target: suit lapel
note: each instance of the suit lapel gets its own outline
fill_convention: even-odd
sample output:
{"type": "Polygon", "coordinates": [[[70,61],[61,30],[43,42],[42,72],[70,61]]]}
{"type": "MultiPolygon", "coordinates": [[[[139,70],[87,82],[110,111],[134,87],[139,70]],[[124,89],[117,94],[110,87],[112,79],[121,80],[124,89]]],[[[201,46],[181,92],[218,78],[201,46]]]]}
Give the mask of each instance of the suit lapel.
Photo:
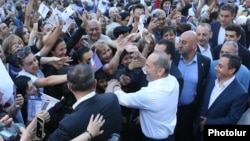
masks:
{"type": "Polygon", "coordinates": [[[197,57],[198,69],[198,83],[200,83],[200,82],[203,84],[201,85],[205,85],[205,81],[203,82],[200,81],[202,81],[203,76],[202,78],[203,75],[205,64],[200,53],[197,53],[197,57]]]}
{"type": "MultiPolygon", "coordinates": [[[[228,97],[230,93],[232,93],[233,90],[236,82],[236,79],[234,79],[232,83],[220,94],[212,104],[208,110],[212,109],[213,107],[221,103],[221,101],[222,101],[226,98],[224,97],[228,97]]],[[[210,100],[210,97],[209,98],[210,100]]]]}
{"type": "Polygon", "coordinates": [[[206,87],[204,99],[203,108],[205,111],[208,111],[208,107],[210,99],[211,94],[213,89],[215,85],[215,81],[209,81],[206,87]]]}

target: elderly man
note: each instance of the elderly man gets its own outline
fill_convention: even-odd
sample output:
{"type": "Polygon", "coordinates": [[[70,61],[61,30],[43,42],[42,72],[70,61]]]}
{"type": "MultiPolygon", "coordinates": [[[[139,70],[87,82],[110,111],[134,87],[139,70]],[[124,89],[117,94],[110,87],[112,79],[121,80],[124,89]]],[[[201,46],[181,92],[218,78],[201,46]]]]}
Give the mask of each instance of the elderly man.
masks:
{"type": "Polygon", "coordinates": [[[111,39],[107,36],[100,33],[102,33],[100,24],[97,20],[93,19],[94,20],[90,20],[87,25],[86,31],[87,35],[83,35],[83,39],[87,41],[88,42],[88,46],[91,48],[93,44],[97,41],[101,39],[102,40],[109,40],[111,39]]]}
{"type": "Polygon", "coordinates": [[[134,108],[138,108],[140,113],[140,123],[142,131],[145,137],[144,141],[155,141],[153,140],[169,141],[174,131],[176,123],[176,119],[177,105],[179,94],[179,86],[178,82],[175,77],[169,74],[170,66],[167,54],[161,51],[155,51],[147,58],[146,63],[143,69],[144,69],[147,79],[149,82],[147,87],[142,87],[139,91],[128,94],[121,90],[119,82],[116,80],[111,81],[108,86],[108,89],[115,91],[115,94],[118,98],[120,104],[127,107],[134,108]]]}
{"type": "Polygon", "coordinates": [[[157,41],[161,40],[162,39],[161,34],[161,32],[165,24],[166,16],[166,14],[164,10],[160,9],[154,9],[156,10],[152,11],[151,16],[151,21],[148,27],[148,31],[153,33],[157,41]]]}
{"type": "Polygon", "coordinates": [[[211,27],[209,24],[205,23],[202,23],[197,26],[196,31],[198,39],[198,43],[197,52],[199,52],[203,55],[208,57],[212,61],[214,57],[213,56],[213,52],[214,48],[213,47],[209,42],[209,41],[212,36],[211,27]]]}
{"type": "Polygon", "coordinates": [[[85,18],[82,19],[87,21],[83,21],[80,27],[73,33],[71,37],[67,42],[67,54],[69,54],[72,50],[73,47],[77,48],[81,46],[82,45],[89,46],[87,47],[91,48],[93,44],[97,41],[101,39],[102,40],[112,40],[107,36],[102,34],[101,27],[100,23],[95,19],[93,19],[89,21],[85,18]]]}

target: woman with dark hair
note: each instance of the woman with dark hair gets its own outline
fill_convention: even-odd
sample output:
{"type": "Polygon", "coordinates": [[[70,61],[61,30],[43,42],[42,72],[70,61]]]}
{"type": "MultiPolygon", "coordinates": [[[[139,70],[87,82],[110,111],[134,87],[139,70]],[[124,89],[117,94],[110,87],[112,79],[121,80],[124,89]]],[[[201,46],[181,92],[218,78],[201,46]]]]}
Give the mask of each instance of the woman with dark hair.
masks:
{"type": "Polygon", "coordinates": [[[40,103],[42,103],[41,99],[38,95],[37,89],[31,81],[31,78],[26,76],[21,76],[23,75],[19,76],[15,79],[16,91],[17,93],[22,94],[22,95],[24,99],[24,103],[22,107],[21,106],[21,111],[25,125],[28,125],[29,123],[32,119],[32,113],[28,113],[28,111],[31,111],[33,112],[34,116],[33,114],[34,117],[36,113],[37,112],[39,111],[32,111],[34,108],[31,109],[31,105],[30,107],[29,104],[32,105],[29,102],[29,99],[34,99],[32,100],[40,101],[40,103]]]}
{"type": "Polygon", "coordinates": [[[166,12],[166,17],[169,13],[170,15],[171,9],[171,8],[173,5],[172,4],[172,0],[162,0],[161,3],[160,8],[166,12]]]}
{"type": "Polygon", "coordinates": [[[17,27],[14,34],[20,37],[23,41],[25,46],[27,46],[29,44],[30,32],[29,28],[25,26],[21,26],[23,27],[17,27]]]}
{"type": "MultiPolygon", "coordinates": [[[[61,38],[57,38],[56,42],[55,43],[51,49],[50,53],[49,51],[49,56],[52,57],[57,57],[62,58],[60,57],[65,57],[67,52],[67,49],[65,41],[61,38]]],[[[61,74],[61,70],[65,67],[64,66],[63,64],[59,64],[55,62],[51,62],[43,65],[42,72],[43,72],[45,77],[49,77],[48,76],[61,74]]],[[[45,87],[44,90],[45,93],[55,98],[60,99],[61,99],[63,90],[62,89],[62,84],[57,84],[59,85],[49,86],[45,87]]]]}

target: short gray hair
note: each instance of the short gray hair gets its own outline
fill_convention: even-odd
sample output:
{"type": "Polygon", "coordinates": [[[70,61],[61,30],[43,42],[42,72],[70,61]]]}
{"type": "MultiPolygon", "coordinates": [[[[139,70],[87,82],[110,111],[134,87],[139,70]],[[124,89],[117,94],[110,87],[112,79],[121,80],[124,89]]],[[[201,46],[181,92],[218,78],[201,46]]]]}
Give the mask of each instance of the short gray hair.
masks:
{"type": "Polygon", "coordinates": [[[166,53],[164,52],[155,50],[152,54],[156,54],[160,57],[154,62],[154,64],[156,68],[164,68],[165,70],[165,74],[169,74],[170,68],[170,66],[168,58],[166,53]]]}
{"type": "Polygon", "coordinates": [[[238,51],[239,48],[237,43],[233,41],[226,41],[223,45],[223,46],[226,45],[230,45],[234,47],[235,52],[239,52],[238,51]]]}
{"type": "Polygon", "coordinates": [[[160,15],[164,15],[166,18],[166,14],[164,10],[160,9],[156,9],[152,11],[150,15],[152,17],[158,17],[160,15]]]}

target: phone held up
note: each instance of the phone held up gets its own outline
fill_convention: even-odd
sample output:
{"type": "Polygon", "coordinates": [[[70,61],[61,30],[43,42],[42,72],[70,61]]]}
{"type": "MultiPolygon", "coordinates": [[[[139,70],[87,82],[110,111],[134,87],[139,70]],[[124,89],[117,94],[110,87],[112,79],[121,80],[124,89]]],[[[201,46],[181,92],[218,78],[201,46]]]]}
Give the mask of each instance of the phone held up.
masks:
{"type": "Polygon", "coordinates": [[[40,139],[42,140],[45,136],[44,130],[44,126],[45,122],[43,118],[39,117],[37,117],[37,129],[36,136],[40,139]]]}
{"type": "Polygon", "coordinates": [[[43,19],[39,19],[38,21],[38,25],[37,29],[38,27],[38,32],[41,32],[43,27],[42,20],[43,19]]]}

